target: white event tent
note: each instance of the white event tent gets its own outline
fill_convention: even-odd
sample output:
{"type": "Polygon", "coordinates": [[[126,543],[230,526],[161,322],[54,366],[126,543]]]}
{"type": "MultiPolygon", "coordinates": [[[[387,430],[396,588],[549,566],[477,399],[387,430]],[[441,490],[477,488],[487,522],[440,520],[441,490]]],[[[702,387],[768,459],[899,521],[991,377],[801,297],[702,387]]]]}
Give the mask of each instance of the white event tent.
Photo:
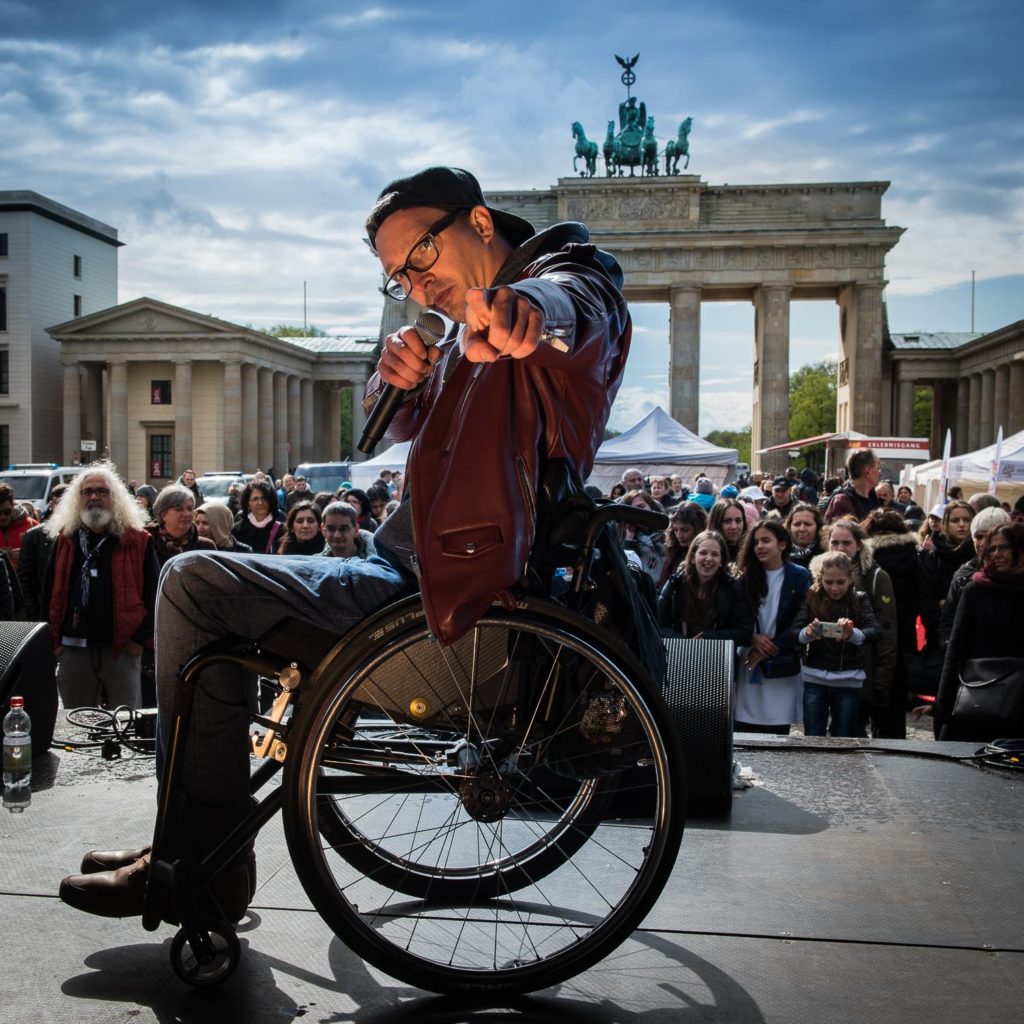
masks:
{"type": "MultiPolygon", "coordinates": [[[[991,444],[975,451],[950,458],[948,485],[962,487],[965,497],[987,490],[996,453],[996,444],[991,444]]],[[[1012,503],[1024,493],[1024,430],[1003,439],[997,478],[996,495],[1001,501],[1012,503]]],[[[906,474],[907,482],[912,488],[919,503],[927,510],[940,500],[939,490],[942,473],[942,460],[938,459],[912,468],[906,474]]]]}
{"type": "Polygon", "coordinates": [[[600,488],[606,495],[627,468],[638,468],[646,475],[667,476],[677,472],[684,477],[684,483],[692,488],[693,479],[702,471],[713,481],[717,490],[730,478],[738,458],[737,450],[718,447],[694,434],[670,416],[659,406],[626,432],[603,443],[596,454],[594,468],[587,482],[600,488]]]}
{"type": "Polygon", "coordinates": [[[366,461],[351,463],[350,478],[353,485],[364,490],[376,480],[382,470],[400,471],[404,473],[409,450],[411,446],[412,441],[398,442],[381,453],[366,461]]]}

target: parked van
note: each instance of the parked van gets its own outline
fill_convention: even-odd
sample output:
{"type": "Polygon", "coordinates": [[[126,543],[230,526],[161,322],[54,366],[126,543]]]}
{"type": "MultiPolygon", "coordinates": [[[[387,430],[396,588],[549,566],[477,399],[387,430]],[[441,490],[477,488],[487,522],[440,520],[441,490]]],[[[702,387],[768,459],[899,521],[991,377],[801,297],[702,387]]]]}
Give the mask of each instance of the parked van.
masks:
{"type": "Polygon", "coordinates": [[[51,491],[60,483],[69,483],[75,476],[88,469],[88,465],[61,467],[54,463],[41,463],[39,464],[11,464],[8,469],[0,474],[0,483],[7,483],[13,488],[16,501],[26,500],[32,502],[38,515],[46,511],[51,491]]]}
{"type": "Polygon", "coordinates": [[[314,494],[321,491],[335,493],[343,481],[350,481],[351,463],[347,462],[327,462],[325,463],[304,463],[297,466],[293,475],[306,477],[308,489],[314,494]]]}

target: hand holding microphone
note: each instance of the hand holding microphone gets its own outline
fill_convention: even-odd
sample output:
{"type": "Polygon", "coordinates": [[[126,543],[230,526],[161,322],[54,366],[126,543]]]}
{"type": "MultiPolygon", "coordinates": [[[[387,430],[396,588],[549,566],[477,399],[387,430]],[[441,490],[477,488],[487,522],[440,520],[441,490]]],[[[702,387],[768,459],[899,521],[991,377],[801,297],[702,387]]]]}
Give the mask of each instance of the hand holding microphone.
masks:
{"type": "Polygon", "coordinates": [[[357,447],[362,453],[371,454],[379,442],[404,399],[407,391],[421,384],[441,355],[436,346],[444,337],[444,321],[436,313],[422,312],[411,330],[405,329],[387,340],[380,362],[381,376],[390,378],[369,416],[357,447]]]}

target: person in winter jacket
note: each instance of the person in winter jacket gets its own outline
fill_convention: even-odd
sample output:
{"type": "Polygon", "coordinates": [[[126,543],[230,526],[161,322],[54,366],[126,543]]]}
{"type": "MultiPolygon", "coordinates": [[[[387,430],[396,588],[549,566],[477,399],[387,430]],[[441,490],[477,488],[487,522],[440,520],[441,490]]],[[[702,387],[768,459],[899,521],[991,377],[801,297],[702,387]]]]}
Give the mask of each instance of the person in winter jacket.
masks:
{"type": "MultiPolygon", "coordinates": [[[[896,642],[895,665],[887,704],[872,703],[869,707],[873,735],[878,738],[906,739],[906,712],[910,679],[919,667],[916,623],[920,607],[919,539],[897,510],[889,508],[875,509],[864,521],[863,526],[871,558],[878,569],[889,577],[895,610],[896,642]]],[[[879,591],[882,601],[875,609],[884,631],[889,620],[885,601],[885,587],[879,583],[873,587],[879,591]]],[[[885,660],[888,636],[884,633],[874,650],[875,664],[885,660]]]]}
{"type": "Polygon", "coordinates": [[[887,738],[905,738],[905,711],[904,680],[897,678],[896,666],[897,636],[897,612],[892,581],[884,570],[874,563],[865,533],[859,523],[851,519],[842,519],[826,527],[823,533],[823,545],[827,550],[840,551],[850,558],[854,566],[856,588],[866,593],[883,632],[872,647],[866,664],[867,676],[862,690],[861,735],[870,727],[871,734],[881,736],[884,730],[887,738]]]}
{"type": "Polygon", "coordinates": [[[731,639],[737,647],[749,647],[753,631],[753,614],[738,580],[728,572],[729,550],[722,534],[710,530],[698,534],[689,545],[682,569],[667,581],[658,599],[658,621],[660,626],[684,637],[699,639],[731,639]]]}
{"type": "Polygon", "coordinates": [[[971,523],[975,514],[973,508],[964,500],[952,500],[945,506],[939,528],[931,533],[931,546],[920,553],[920,614],[926,636],[927,648],[941,657],[943,653],[940,634],[941,610],[956,571],[975,556],[975,551],[971,535],[971,523]]]}
{"type": "Polygon", "coordinates": [[[860,522],[881,503],[874,490],[881,477],[881,464],[873,450],[868,448],[854,450],[847,460],[848,482],[834,492],[825,512],[825,520],[827,524],[837,519],[851,516],[860,522]]]}
{"type": "Polygon", "coordinates": [[[25,509],[16,504],[14,490],[9,484],[0,484],[0,548],[6,552],[14,569],[17,571],[20,546],[23,536],[32,528],[39,525],[38,521],[29,515],[25,509]]]}
{"type": "Polygon", "coordinates": [[[198,484],[195,472],[190,468],[185,470],[176,482],[176,483],[189,489],[193,495],[194,507],[197,508],[204,503],[204,499],[201,490],[198,484]]]}
{"type": "Polygon", "coordinates": [[[195,510],[195,525],[200,536],[211,540],[218,550],[239,553],[252,553],[251,547],[238,540],[231,532],[233,524],[233,515],[225,503],[217,501],[208,501],[195,510]]]}
{"type": "Polygon", "coordinates": [[[793,623],[792,630],[797,642],[803,645],[803,698],[805,735],[852,737],[860,735],[859,715],[861,703],[860,692],[866,678],[866,665],[870,645],[880,637],[881,630],[867,594],[855,589],[854,563],[842,552],[832,551],[815,558],[811,564],[812,583],[801,609],[793,623]]]}
{"type": "Polygon", "coordinates": [[[971,534],[976,556],[958,568],[954,574],[941,609],[939,632],[941,649],[944,653],[949,640],[958,604],[964,590],[975,574],[983,569],[988,536],[995,527],[1010,522],[1010,515],[1002,508],[988,507],[978,512],[971,522],[971,534]]]}
{"type": "Polygon", "coordinates": [[[57,662],[57,684],[65,708],[99,705],[103,696],[108,707],[139,706],[141,691],[141,658],[144,647],[152,643],[157,582],[160,567],[148,533],[142,527],[142,512],[109,463],[98,462],[74,478],[45,527],[56,543],[46,571],[41,603],[46,612],[57,662]]]}
{"type": "Polygon", "coordinates": [[[975,573],[961,595],[949,640],[935,706],[935,731],[938,739],[987,742],[997,738],[1024,738],[1024,716],[1019,712],[1012,717],[969,724],[953,720],[952,716],[961,677],[967,661],[974,658],[1001,659],[1003,672],[1024,671],[1021,638],[1024,633],[1024,525],[1011,523],[995,527],[988,533],[983,570],[975,573]]]}
{"type": "Polygon", "coordinates": [[[276,488],[268,481],[254,479],[243,490],[240,502],[241,510],[236,517],[232,533],[241,542],[249,545],[256,554],[276,553],[279,535],[284,526],[284,517],[279,510],[276,488]]]}
{"type": "Polygon", "coordinates": [[[791,561],[806,568],[817,554],[821,554],[820,532],[824,524],[822,516],[815,505],[801,501],[796,504],[785,519],[785,526],[793,541],[793,546],[790,557],[791,561]]]}

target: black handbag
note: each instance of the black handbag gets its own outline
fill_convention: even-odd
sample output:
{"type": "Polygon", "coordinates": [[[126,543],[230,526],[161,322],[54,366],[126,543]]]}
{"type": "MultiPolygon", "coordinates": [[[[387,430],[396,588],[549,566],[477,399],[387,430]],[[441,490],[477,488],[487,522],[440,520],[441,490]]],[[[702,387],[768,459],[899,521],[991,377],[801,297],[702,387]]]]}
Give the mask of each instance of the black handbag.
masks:
{"type": "Polygon", "coordinates": [[[767,659],[759,664],[761,675],[765,678],[781,678],[793,676],[799,674],[801,670],[801,664],[799,656],[796,652],[782,651],[780,653],[767,659]]]}
{"type": "Polygon", "coordinates": [[[957,693],[951,717],[952,721],[967,724],[1000,722],[1010,724],[1018,721],[1024,708],[1024,658],[990,657],[967,659],[961,668],[957,693]]]}

